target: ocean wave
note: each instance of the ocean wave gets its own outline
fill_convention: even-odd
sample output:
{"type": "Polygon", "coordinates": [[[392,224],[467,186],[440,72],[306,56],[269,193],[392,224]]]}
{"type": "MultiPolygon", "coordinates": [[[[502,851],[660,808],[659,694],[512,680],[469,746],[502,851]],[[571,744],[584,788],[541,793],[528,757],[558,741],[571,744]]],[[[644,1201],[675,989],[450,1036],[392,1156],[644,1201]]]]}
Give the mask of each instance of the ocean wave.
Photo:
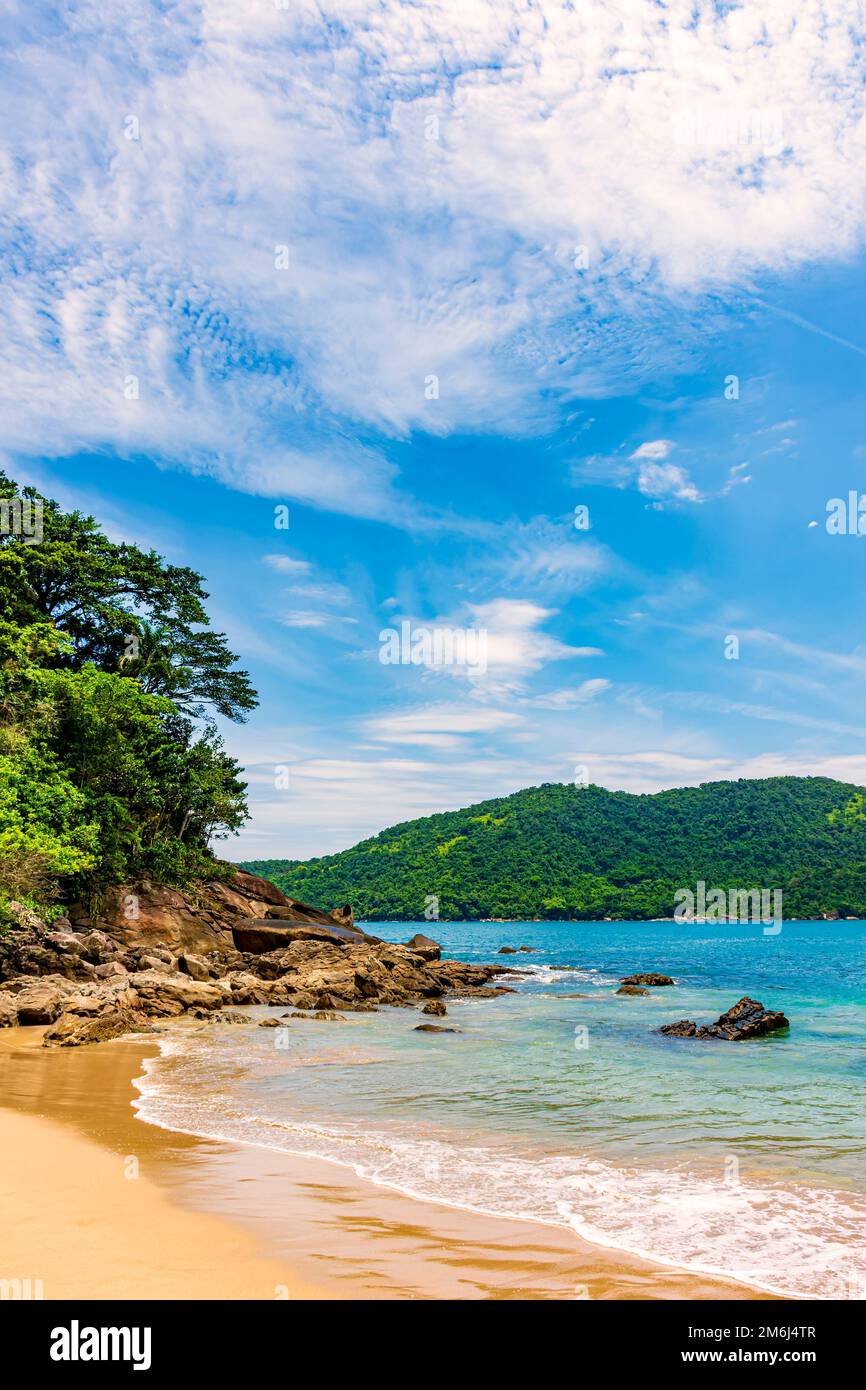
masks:
{"type": "Polygon", "coordinates": [[[216,1140],[244,1143],[344,1165],[364,1179],[415,1198],[489,1215],[569,1228],[584,1240],[668,1266],[731,1279],[781,1296],[832,1299],[866,1298],[866,1199],[857,1194],[788,1183],[728,1181],[681,1167],[620,1167],[587,1155],[524,1155],[465,1142],[459,1135],[444,1138],[397,1132],[371,1132],[361,1120],[295,1119],[276,1114],[263,1094],[253,1104],[238,1095],[229,1074],[223,1080],[209,1072],[205,1045],[198,1050],[188,1037],[160,1039],[161,1056],[147,1061],[135,1105],[140,1119],[160,1127],[216,1140]]]}

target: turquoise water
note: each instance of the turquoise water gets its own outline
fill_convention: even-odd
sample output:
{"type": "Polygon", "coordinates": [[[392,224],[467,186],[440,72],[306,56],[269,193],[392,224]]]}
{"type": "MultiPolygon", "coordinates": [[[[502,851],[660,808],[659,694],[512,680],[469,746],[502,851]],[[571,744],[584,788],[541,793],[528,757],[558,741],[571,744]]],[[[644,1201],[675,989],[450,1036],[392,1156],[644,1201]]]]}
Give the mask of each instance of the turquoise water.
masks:
{"type": "Polygon", "coordinates": [[[835,1298],[866,1297],[866,923],[790,923],[774,936],[758,926],[657,923],[461,923],[375,924],[370,930],[389,940],[407,940],[416,929],[435,936],[448,955],[525,970],[513,994],[489,1001],[454,1000],[447,1020],[462,1029],[458,1035],[418,1034],[416,1010],[388,1009],[332,1024],[293,1021],[281,1030],[231,1027],[168,1037],[142,1088],[141,1117],[172,1127],[345,1162],[370,1179],[428,1199],[570,1227],[587,1239],[668,1263],[723,1274],[778,1292],[835,1298]],[[745,993],[788,1015],[790,1032],[740,1045],[660,1037],[658,1026],[683,1017],[711,1020],[745,993]],[[653,968],[672,975],[677,983],[641,998],[614,995],[621,976],[653,968]],[[501,944],[535,946],[538,954],[498,957],[501,944]]]}

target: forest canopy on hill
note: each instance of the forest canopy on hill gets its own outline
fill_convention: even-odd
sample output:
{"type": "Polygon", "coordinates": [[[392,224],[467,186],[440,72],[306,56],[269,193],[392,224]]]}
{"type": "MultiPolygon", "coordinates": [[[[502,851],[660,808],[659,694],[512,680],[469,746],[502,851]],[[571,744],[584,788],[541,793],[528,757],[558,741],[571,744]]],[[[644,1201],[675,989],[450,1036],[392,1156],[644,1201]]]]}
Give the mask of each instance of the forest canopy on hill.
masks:
{"type": "Polygon", "coordinates": [[[317,903],[351,902],[360,918],[370,920],[422,920],[435,898],[441,919],[642,919],[673,916],[676,891],[704,881],[709,889],[781,889],[784,916],[811,917],[827,913],[866,918],[866,823],[863,797],[855,786],[825,777],[786,777],[713,783],[643,795],[565,784],[544,784],[462,810],[438,814],[397,825],[342,852],[306,861],[255,860],[244,866],[273,880],[290,896],[317,903]]]}
{"type": "Polygon", "coordinates": [[[21,489],[0,471],[0,930],[7,916],[4,905],[14,898],[51,916],[51,902],[81,898],[96,905],[105,886],[144,876],[163,883],[182,884],[201,874],[220,872],[209,847],[212,838],[235,832],[247,818],[246,787],[214,727],[214,714],[241,721],[258,699],[223,635],[210,629],[202,577],[190,569],[167,564],[156,552],[107,538],[94,518],[61,507],[32,488],[21,489]]]}

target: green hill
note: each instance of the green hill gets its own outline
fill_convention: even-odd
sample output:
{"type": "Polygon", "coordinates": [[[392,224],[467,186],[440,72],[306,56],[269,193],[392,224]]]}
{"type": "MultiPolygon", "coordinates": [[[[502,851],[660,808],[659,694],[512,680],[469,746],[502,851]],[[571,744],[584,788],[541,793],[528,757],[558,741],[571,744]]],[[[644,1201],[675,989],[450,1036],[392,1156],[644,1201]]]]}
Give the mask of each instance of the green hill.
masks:
{"type": "Polygon", "coordinates": [[[247,860],[243,866],[276,882],[288,895],[316,903],[350,903],[364,920],[421,920],[430,894],[438,897],[440,918],[580,919],[665,917],[673,914],[675,892],[704,880],[709,888],[782,889],[784,916],[807,917],[827,912],[866,917],[866,823],[851,817],[830,822],[830,813],[846,806],[858,792],[857,787],[824,777],[785,777],[712,783],[642,795],[549,783],[458,811],[442,813],[397,825],[340,853],[306,861],[247,860]]]}

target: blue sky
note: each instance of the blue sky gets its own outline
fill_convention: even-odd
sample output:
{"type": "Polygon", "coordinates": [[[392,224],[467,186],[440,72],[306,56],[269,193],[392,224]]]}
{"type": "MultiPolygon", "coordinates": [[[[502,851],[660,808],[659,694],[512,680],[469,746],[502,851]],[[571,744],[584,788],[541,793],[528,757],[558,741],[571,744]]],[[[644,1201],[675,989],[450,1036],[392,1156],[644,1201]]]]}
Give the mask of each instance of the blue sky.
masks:
{"type": "Polygon", "coordinates": [[[827,534],[827,500],[864,489],[864,56],[838,11],[644,4],[603,5],[295,4],[287,12],[265,1],[242,14],[220,3],[18,6],[4,55],[2,422],[6,470],[207,576],[213,616],[254,676],[262,706],[245,726],[225,726],[229,747],[247,766],[254,815],[231,857],[309,856],[344,847],[392,822],[573,775],[638,792],[732,776],[821,773],[866,782],[863,537],[827,534]],[[401,623],[480,628],[488,634],[488,670],[383,665],[379,633],[401,623]],[[574,529],[574,506],[589,507],[589,530],[574,529]],[[290,508],[288,531],[273,526],[279,503],[290,508]]]}

